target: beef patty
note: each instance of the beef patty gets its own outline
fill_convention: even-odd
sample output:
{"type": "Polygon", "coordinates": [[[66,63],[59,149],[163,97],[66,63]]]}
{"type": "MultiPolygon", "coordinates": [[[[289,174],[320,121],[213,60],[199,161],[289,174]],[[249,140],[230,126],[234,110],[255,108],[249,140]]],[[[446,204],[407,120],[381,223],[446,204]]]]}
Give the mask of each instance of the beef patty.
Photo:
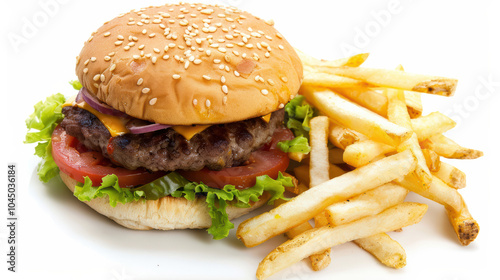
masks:
{"type": "Polygon", "coordinates": [[[249,158],[251,153],[270,141],[275,129],[283,126],[284,110],[282,109],[273,113],[268,123],[259,117],[243,121],[225,124],[213,125],[196,135],[188,141],[181,135],[171,128],[143,134],[126,134],[112,138],[110,133],[98,118],[88,111],[75,107],[68,106],[63,108],[64,118],[60,125],[65,129],[68,134],[75,137],[88,148],[100,152],[113,161],[129,169],[135,169],[141,167],[154,171],[171,171],[179,169],[188,170],[199,170],[205,167],[214,170],[220,170],[226,167],[237,166],[242,164],[249,158]]]}

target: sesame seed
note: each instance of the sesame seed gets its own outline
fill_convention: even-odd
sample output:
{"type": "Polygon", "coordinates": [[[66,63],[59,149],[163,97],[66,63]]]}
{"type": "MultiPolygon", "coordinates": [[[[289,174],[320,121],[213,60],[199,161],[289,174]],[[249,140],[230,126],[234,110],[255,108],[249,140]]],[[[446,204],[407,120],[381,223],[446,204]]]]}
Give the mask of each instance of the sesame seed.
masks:
{"type": "Polygon", "coordinates": [[[230,71],[229,66],[226,65],[225,68],[225,69],[228,73],[230,71]]]}
{"type": "Polygon", "coordinates": [[[132,47],[135,45],[135,42],[129,42],[127,45],[127,46],[132,47]]]}
{"type": "Polygon", "coordinates": [[[280,103],[278,107],[281,109],[282,107],[283,109],[285,105],[282,103],[280,103]]]}
{"type": "Polygon", "coordinates": [[[142,31],[142,34],[146,34],[147,32],[146,28],[145,30],[144,28],[142,31]]]}
{"type": "Polygon", "coordinates": [[[187,60],[186,59],[184,68],[187,69],[189,66],[190,62],[191,61],[187,60]]]}
{"type": "Polygon", "coordinates": [[[226,78],[223,76],[221,76],[220,81],[221,79],[221,83],[225,83],[226,82],[226,78]]]}
{"type": "Polygon", "coordinates": [[[150,105],[152,105],[156,104],[157,100],[157,98],[152,98],[149,102],[150,105]]]}
{"type": "Polygon", "coordinates": [[[111,33],[110,32],[106,32],[105,34],[104,32],[104,37],[106,37],[110,36],[111,33]]]}
{"type": "Polygon", "coordinates": [[[146,45],[141,45],[137,48],[140,50],[142,50],[145,46],[146,45]]]}
{"type": "Polygon", "coordinates": [[[206,55],[209,56],[211,55],[211,50],[206,50],[206,55]]]}
{"type": "Polygon", "coordinates": [[[133,55],[133,57],[132,55],[133,59],[140,59],[141,56],[139,55],[133,55]]]}
{"type": "Polygon", "coordinates": [[[277,46],[282,50],[285,48],[281,45],[277,46]]]}
{"type": "Polygon", "coordinates": [[[141,92],[144,94],[146,94],[150,92],[150,88],[144,87],[146,88],[143,88],[141,92]]]}
{"type": "Polygon", "coordinates": [[[253,48],[253,44],[249,44],[251,43],[247,44],[244,46],[248,48],[253,48]]]}
{"type": "Polygon", "coordinates": [[[219,47],[218,50],[223,53],[227,52],[226,51],[226,49],[222,47],[219,47]]]}
{"type": "Polygon", "coordinates": [[[222,92],[226,94],[229,92],[229,91],[226,85],[223,85],[222,88],[222,92]]]}
{"type": "Polygon", "coordinates": [[[181,78],[182,77],[178,74],[174,74],[173,73],[172,78],[176,80],[181,78]]]}
{"type": "Polygon", "coordinates": [[[274,86],[272,85],[275,85],[274,81],[272,79],[268,79],[267,81],[270,85],[274,86]]]}
{"type": "Polygon", "coordinates": [[[155,64],[157,60],[157,57],[155,56],[154,55],[151,59],[153,64],[155,64]]]}
{"type": "Polygon", "coordinates": [[[287,77],[283,76],[282,75],[281,79],[283,82],[287,82],[288,81],[287,77]]]}
{"type": "Polygon", "coordinates": [[[201,63],[203,61],[200,59],[196,59],[192,62],[197,65],[201,63]]]}
{"type": "Polygon", "coordinates": [[[254,79],[254,80],[258,82],[260,77],[259,75],[256,75],[254,79]]]}
{"type": "Polygon", "coordinates": [[[98,59],[96,57],[92,57],[89,59],[93,62],[94,62],[98,59]]]}
{"type": "Polygon", "coordinates": [[[116,65],[116,64],[111,64],[110,71],[111,73],[114,69],[115,71],[116,65]]]}
{"type": "Polygon", "coordinates": [[[227,102],[227,96],[224,96],[223,99],[223,104],[226,104],[227,102]]]}
{"type": "Polygon", "coordinates": [[[279,33],[276,33],[276,37],[277,37],[281,39],[284,37],[279,33]]]}
{"type": "Polygon", "coordinates": [[[193,104],[195,107],[198,103],[198,100],[197,99],[193,99],[193,104]]]}
{"type": "Polygon", "coordinates": [[[160,50],[157,48],[153,48],[153,51],[156,53],[160,53],[160,50]]]}
{"type": "Polygon", "coordinates": [[[221,62],[221,60],[219,59],[215,59],[214,58],[213,63],[217,64],[221,62]]]}
{"type": "Polygon", "coordinates": [[[90,59],[87,59],[84,63],[85,66],[89,64],[88,63],[90,62],[90,59]]]}
{"type": "Polygon", "coordinates": [[[122,35],[118,35],[117,38],[119,40],[124,40],[124,37],[122,35]]]}
{"type": "Polygon", "coordinates": [[[100,77],[101,82],[104,82],[105,80],[105,75],[103,74],[101,74],[100,77]]]}
{"type": "Polygon", "coordinates": [[[219,67],[220,70],[223,70],[224,69],[224,65],[222,63],[219,67]]]}
{"type": "Polygon", "coordinates": [[[225,37],[230,40],[234,39],[234,37],[232,35],[228,34],[226,34],[225,37]]]}
{"type": "Polygon", "coordinates": [[[169,43],[168,47],[173,48],[177,45],[174,43],[169,43]]]}
{"type": "Polygon", "coordinates": [[[96,74],[93,78],[94,81],[98,81],[100,78],[100,74],[96,74]]]}
{"type": "Polygon", "coordinates": [[[155,37],[156,34],[154,33],[150,33],[152,34],[149,34],[150,39],[151,38],[155,37]]]}
{"type": "Polygon", "coordinates": [[[104,60],[107,61],[111,60],[111,57],[110,56],[106,56],[105,55],[104,60]]]}
{"type": "Polygon", "coordinates": [[[206,80],[211,80],[211,77],[207,75],[203,75],[202,77],[206,80]]]}
{"type": "Polygon", "coordinates": [[[143,78],[139,78],[138,82],[137,80],[137,85],[140,86],[143,82],[143,78]]]}
{"type": "Polygon", "coordinates": [[[88,68],[84,68],[83,71],[84,74],[88,73],[88,68]]]}
{"type": "Polygon", "coordinates": [[[114,44],[117,46],[121,45],[123,42],[124,41],[116,41],[114,44]]]}
{"type": "Polygon", "coordinates": [[[130,48],[130,46],[128,45],[124,47],[124,50],[128,51],[130,48]]]}
{"type": "Polygon", "coordinates": [[[205,103],[206,107],[210,107],[211,105],[211,103],[209,99],[207,99],[205,103]]]}
{"type": "Polygon", "coordinates": [[[234,73],[235,76],[238,77],[240,76],[240,73],[239,72],[235,70],[234,73]]]}
{"type": "Polygon", "coordinates": [[[167,60],[169,57],[169,55],[164,55],[162,58],[165,60],[167,60]]]}
{"type": "Polygon", "coordinates": [[[213,9],[204,9],[200,11],[200,13],[208,15],[212,14],[214,11],[213,9]]]}
{"type": "Polygon", "coordinates": [[[265,55],[266,58],[269,58],[270,57],[270,53],[268,52],[266,52],[265,55]]]}
{"type": "Polygon", "coordinates": [[[98,87],[100,86],[96,83],[94,83],[93,86],[97,88],[98,87]]]}
{"type": "Polygon", "coordinates": [[[267,95],[269,93],[268,90],[264,89],[262,89],[261,92],[263,95],[267,95]]]}

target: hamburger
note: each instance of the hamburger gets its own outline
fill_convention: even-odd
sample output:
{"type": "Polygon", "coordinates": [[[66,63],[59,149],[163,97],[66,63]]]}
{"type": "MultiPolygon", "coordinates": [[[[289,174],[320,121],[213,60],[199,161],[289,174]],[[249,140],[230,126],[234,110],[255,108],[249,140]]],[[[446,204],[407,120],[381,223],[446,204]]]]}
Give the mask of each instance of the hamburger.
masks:
{"type": "Polygon", "coordinates": [[[129,229],[163,229],[208,228],[214,238],[224,238],[232,226],[229,220],[240,216],[265,203],[281,197],[285,186],[290,186],[292,180],[282,175],[289,161],[285,153],[276,148],[276,142],[293,140],[294,136],[284,125],[285,105],[297,95],[303,76],[301,61],[291,46],[273,26],[273,22],[264,20],[236,8],[213,5],[182,3],[134,10],[112,19],[91,34],[76,60],[77,81],[73,84],[80,92],[67,100],[58,94],[35,106],[35,112],[27,122],[27,126],[41,131],[28,133],[27,142],[38,142],[37,154],[44,158],[38,172],[42,180],[47,181],[58,173],[76,197],[100,213],[129,229]]]}

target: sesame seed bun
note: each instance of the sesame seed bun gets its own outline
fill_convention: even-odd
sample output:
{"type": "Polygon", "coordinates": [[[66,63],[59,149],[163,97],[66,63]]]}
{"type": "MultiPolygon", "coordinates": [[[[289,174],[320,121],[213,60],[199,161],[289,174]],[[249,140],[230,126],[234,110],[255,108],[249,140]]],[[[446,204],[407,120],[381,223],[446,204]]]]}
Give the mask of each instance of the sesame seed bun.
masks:
{"type": "Polygon", "coordinates": [[[265,115],[282,108],[298,92],[303,76],[301,61],[291,46],[273,26],[272,21],[266,21],[234,8],[210,5],[185,3],[139,9],[123,14],[100,27],[86,42],[77,60],[76,72],[82,85],[99,99],[111,106],[134,117],[158,123],[178,125],[228,123],[265,115]]]}
{"type": "MultiPolygon", "coordinates": [[[[176,198],[168,196],[155,200],[150,200],[131,202],[124,204],[118,203],[115,208],[109,205],[108,198],[96,198],[86,202],[85,203],[99,213],[113,220],[117,223],[123,226],[131,229],[144,230],[157,229],[164,230],[209,228],[211,225],[211,219],[208,213],[208,208],[204,197],[199,197],[192,201],[182,198],[176,198]]],[[[248,208],[238,208],[228,204],[226,211],[230,220],[237,218],[265,204],[270,197],[269,193],[264,193],[257,202],[248,208]]],[[[60,172],[61,179],[72,192],[74,192],[74,187],[78,182],[62,172],[60,172]]]]}

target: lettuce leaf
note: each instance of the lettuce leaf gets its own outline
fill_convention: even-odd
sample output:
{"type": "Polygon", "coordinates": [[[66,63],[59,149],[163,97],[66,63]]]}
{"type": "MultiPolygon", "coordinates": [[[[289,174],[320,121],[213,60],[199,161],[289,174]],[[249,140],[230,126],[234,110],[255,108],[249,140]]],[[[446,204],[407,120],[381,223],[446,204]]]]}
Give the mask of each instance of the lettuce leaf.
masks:
{"type": "Polygon", "coordinates": [[[305,101],[305,97],[301,95],[298,95],[293,99],[285,106],[285,110],[287,114],[288,119],[286,123],[287,127],[292,130],[296,137],[300,136],[304,136],[308,139],[310,129],[309,120],[317,114],[314,109],[310,104],[305,101]]]}
{"type": "Polygon", "coordinates": [[[80,90],[83,87],[79,81],[77,80],[73,80],[68,83],[76,90],[80,90]]]}
{"type": "Polygon", "coordinates": [[[208,229],[208,233],[212,235],[214,239],[221,239],[226,237],[234,226],[230,221],[225,209],[229,203],[233,206],[243,208],[250,207],[252,202],[256,202],[265,190],[270,193],[271,197],[268,203],[270,204],[277,199],[286,199],[283,195],[285,190],[284,187],[289,187],[293,186],[292,179],[284,176],[280,172],[277,179],[275,180],[266,175],[260,176],[256,178],[256,183],[253,187],[239,191],[234,185],[227,185],[222,189],[212,188],[202,183],[190,182],[182,176],[175,172],[171,172],[166,175],[152,182],[136,188],[119,188],[118,179],[116,175],[108,175],[103,178],[101,185],[97,187],[93,187],[90,179],[87,176],[84,183],[78,183],[75,187],[74,195],[81,201],[89,201],[98,197],[108,197],[110,205],[114,207],[119,203],[123,204],[134,201],[138,201],[142,199],[151,200],[155,200],[165,196],[182,197],[189,200],[194,200],[200,195],[205,195],[210,217],[212,221],[212,226],[208,229]]]}
{"type": "Polygon", "coordinates": [[[308,143],[308,139],[305,137],[301,135],[291,140],[282,141],[277,144],[278,148],[284,152],[288,153],[289,152],[297,152],[306,154],[310,152],[311,148],[308,143]]]}
{"type": "Polygon", "coordinates": [[[251,207],[250,202],[256,202],[265,190],[272,194],[267,204],[271,204],[277,199],[286,199],[283,195],[285,186],[289,187],[293,186],[292,179],[279,173],[278,178],[275,180],[266,175],[260,176],[256,178],[256,183],[253,187],[239,191],[234,185],[227,185],[222,189],[211,188],[202,183],[191,183],[171,194],[174,197],[183,197],[189,200],[193,200],[198,193],[206,194],[206,200],[209,210],[209,214],[212,221],[212,226],[208,229],[208,233],[212,235],[214,239],[221,239],[227,237],[230,229],[234,228],[234,224],[231,223],[225,210],[229,202],[233,202],[231,205],[242,208],[251,207]]]}
{"type": "Polygon", "coordinates": [[[66,99],[62,94],[58,93],[49,97],[43,102],[41,101],[34,106],[34,112],[26,120],[26,124],[28,131],[24,143],[39,143],[35,148],[35,154],[43,159],[38,166],[37,171],[40,181],[47,182],[58,174],[59,170],[52,157],[51,148],[51,136],[53,131],[57,125],[63,118],[63,114],[61,113],[62,105],[66,99]]]}

